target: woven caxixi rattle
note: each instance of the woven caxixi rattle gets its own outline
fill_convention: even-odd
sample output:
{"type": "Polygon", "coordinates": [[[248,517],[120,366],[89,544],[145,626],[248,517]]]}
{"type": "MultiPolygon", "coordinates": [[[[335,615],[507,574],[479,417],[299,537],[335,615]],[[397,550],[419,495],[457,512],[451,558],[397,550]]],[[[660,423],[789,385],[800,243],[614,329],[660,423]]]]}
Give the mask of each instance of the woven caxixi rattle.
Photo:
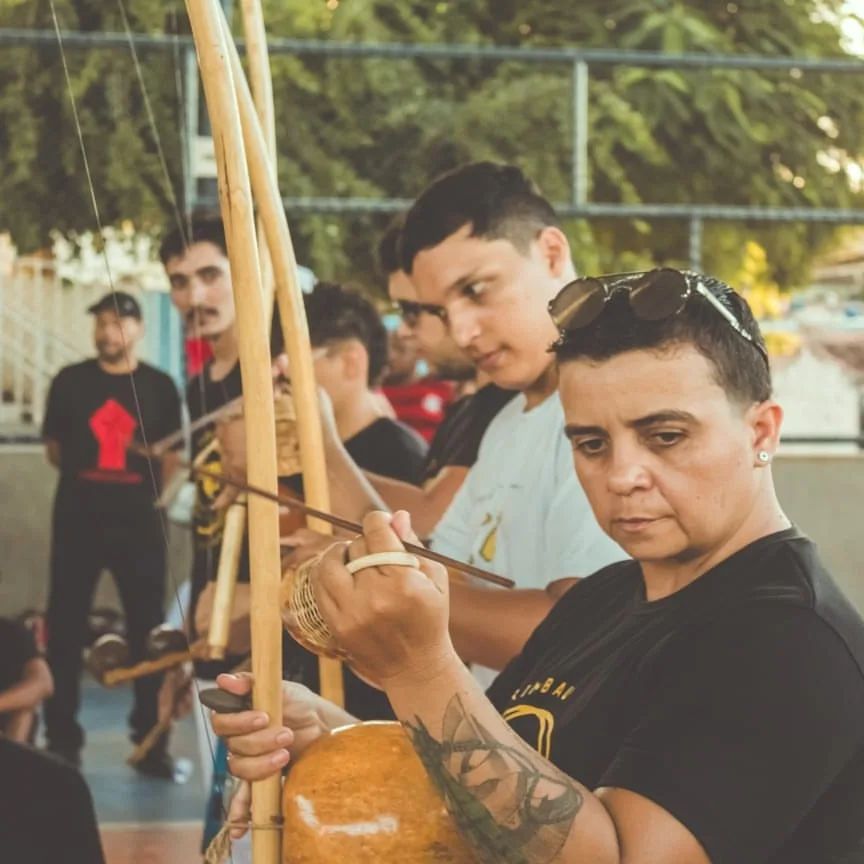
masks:
{"type": "MultiPolygon", "coordinates": [[[[346,660],[348,656],[338,645],[321,614],[315,598],[313,583],[315,572],[325,553],[321,552],[284,573],[281,594],[281,603],[283,623],[290,634],[298,643],[315,654],[346,660]]],[[[392,551],[366,555],[345,564],[346,568],[352,574],[369,567],[386,566],[403,566],[419,568],[418,557],[406,552],[392,551]]]]}

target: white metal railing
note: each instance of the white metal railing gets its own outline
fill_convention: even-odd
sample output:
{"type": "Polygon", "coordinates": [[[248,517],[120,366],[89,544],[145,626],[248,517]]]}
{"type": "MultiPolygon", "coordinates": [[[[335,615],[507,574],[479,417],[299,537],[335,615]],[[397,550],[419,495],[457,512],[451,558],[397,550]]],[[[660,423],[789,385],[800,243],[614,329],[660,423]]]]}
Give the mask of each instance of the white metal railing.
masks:
{"type": "Polygon", "coordinates": [[[61,367],[80,359],[81,353],[76,347],[59,337],[47,334],[43,323],[27,312],[9,303],[3,303],[0,307],[0,330],[4,335],[0,366],[4,373],[4,420],[41,425],[49,382],[61,367]]]}
{"type": "Polygon", "coordinates": [[[33,256],[16,258],[0,234],[0,412],[0,435],[38,435],[50,381],[62,367],[93,355],[92,319],[86,310],[112,288],[135,294],[141,303],[145,321],[144,338],[138,350],[140,358],[170,373],[179,386],[184,368],[184,341],[178,316],[172,311],[161,264],[152,255],[152,239],[145,237],[126,237],[121,230],[106,229],[107,244],[104,250],[90,236],[80,237],[76,249],[61,238],[55,239],[51,258],[33,256]]]}
{"type": "Polygon", "coordinates": [[[147,248],[129,253],[123,244],[114,243],[109,273],[103,254],[85,243],[77,259],[55,241],[55,252],[64,253],[56,260],[34,256],[16,258],[11,266],[0,259],[0,425],[2,434],[36,435],[43,416],[50,381],[62,367],[93,355],[92,319],[86,310],[113,287],[135,294],[142,304],[145,320],[150,322],[138,353],[141,358],[171,373],[179,383],[183,367],[183,339],[179,321],[164,291],[164,275],[159,264],[146,257],[147,248]]]}
{"type": "Polygon", "coordinates": [[[58,278],[52,261],[36,257],[18,259],[11,274],[0,273],[0,404],[0,423],[38,427],[43,416],[48,387],[52,378],[61,367],[92,353],[91,326],[85,309],[101,295],[100,286],[63,284],[58,278]]]}

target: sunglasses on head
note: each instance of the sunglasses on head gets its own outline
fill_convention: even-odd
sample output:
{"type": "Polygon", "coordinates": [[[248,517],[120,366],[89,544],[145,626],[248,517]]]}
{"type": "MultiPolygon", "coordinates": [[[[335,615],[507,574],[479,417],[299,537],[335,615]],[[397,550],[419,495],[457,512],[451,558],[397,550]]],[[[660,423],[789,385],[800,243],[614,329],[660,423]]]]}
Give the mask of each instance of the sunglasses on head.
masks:
{"type": "Polygon", "coordinates": [[[549,312],[560,332],[562,341],[571,332],[584,328],[595,321],[614,294],[620,291],[626,291],[631,309],[636,317],[648,321],[657,321],[679,314],[692,296],[698,295],[710,304],[738,334],[756,348],[768,364],[767,352],[752,334],[748,332],[735,315],[720,298],[711,291],[703,277],[695,273],[678,271],[670,268],[660,268],[651,271],[613,274],[596,277],[579,278],[567,284],[549,304],[549,312]]]}
{"type": "Polygon", "coordinates": [[[446,310],[440,306],[405,300],[397,300],[393,302],[395,308],[401,316],[404,323],[410,327],[415,327],[419,322],[420,316],[424,313],[432,315],[446,322],[446,310]]]}

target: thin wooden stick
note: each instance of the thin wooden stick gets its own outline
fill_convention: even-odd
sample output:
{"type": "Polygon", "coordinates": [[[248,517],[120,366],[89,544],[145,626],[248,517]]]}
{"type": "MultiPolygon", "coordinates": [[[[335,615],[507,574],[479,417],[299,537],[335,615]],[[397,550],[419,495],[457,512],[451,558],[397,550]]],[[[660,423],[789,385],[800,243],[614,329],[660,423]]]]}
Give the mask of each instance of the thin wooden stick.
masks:
{"type": "MultiPolygon", "coordinates": [[[[191,473],[214,479],[250,495],[264,497],[286,507],[297,509],[331,525],[353,533],[362,533],[362,526],[356,523],[310,506],[301,500],[271,492],[200,467],[188,466],[191,473]]],[[[442,564],[453,570],[505,588],[512,588],[516,585],[513,580],[457,560],[421,546],[409,543],[403,543],[405,549],[419,556],[442,564]]]]}
{"type": "Polygon", "coordinates": [[[211,454],[219,448],[219,441],[215,436],[204,448],[195,455],[192,463],[192,467],[200,467],[204,465],[211,454]]]}
{"type": "Polygon", "coordinates": [[[126,682],[158,673],[192,660],[201,658],[204,652],[191,649],[171,652],[152,660],[144,660],[132,666],[126,666],[105,671],[101,678],[101,683],[107,687],[113,687],[126,682]]]}
{"type": "Polygon", "coordinates": [[[160,721],[152,727],[143,740],[137,744],[134,750],[127,759],[127,764],[134,766],[145,759],[156,745],[161,737],[171,729],[173,724],[173,718],[160,721]]]}
{"type": "Polygon", "coordinates": [[[193,421],[187,426],[178,430],[147,446],[135,443],[129,446],[129,451],[141,455],[153,458],[160,458],[167,450],[184,441],[187,435],[192,434],[199,429],[221,419],[226,419],[242,407],[243,397],[239,396],[218,408],[205,414],[193,421]]]}
{"type": "MultiPolygon", "coordinates": [[[[184,663],[199,660],[207,660],[214,659],[209,652],[206,639],[199,639],[186,650],[169,652],[154,659],[141,661],[131,666],[124,666],[108,670],[102,673],[98,680],[102,686],[111,687],[171,669],[184,663]]],[[[251,671],[251,665],[248,657],[231,670],[233,674],[243,671],[251,671]]]]}
{"type": "MultiPolygon", "coordinates": [[[[277,493],[275,423],[271,373],[251,191],[234,82],[223,30],[223,14],[218,0],[187,0],[214,140],[219,186],[220,207],[226,232],[237,316],[236,321],[247,429],[247,462],[249,477],[256,486],[277,493]],[[273,434],[251,434],[267,430],[273,434]]],[[[258,495],[248,501],[250,556],[253,675],[253,705],[268,715],[274,728],[281,719],[281,657],[282,627],[278,605],[272,601],[278,593],[281,580],[278,535],[279,516],[277,503],[258,495]]],[[[279,774],[252,784],[252,809],[259,823],[277,825],[281,817],[281,786],[279,774]]],[[[256,831],[252,837],[253,864],[281,864],[281,839],[279,831],[256,831]]]]}

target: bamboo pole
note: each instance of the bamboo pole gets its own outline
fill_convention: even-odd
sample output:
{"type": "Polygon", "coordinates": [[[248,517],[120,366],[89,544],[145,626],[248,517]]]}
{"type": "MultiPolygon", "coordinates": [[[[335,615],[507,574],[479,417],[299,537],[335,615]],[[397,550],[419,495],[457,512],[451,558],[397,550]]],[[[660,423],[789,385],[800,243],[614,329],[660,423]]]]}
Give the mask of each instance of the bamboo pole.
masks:
{"type": "MultiPolygon", "coordinates": [[[[263,14],[260,0],[242,0],[241,4],[250,84],[253,100],[263,133],[274,182],[277,177],[277,159],[274,102],[272,80],[263,14]]],[[[274,280],[272,260],[260,217],[258,221],[259,257],[261,265],[265,307],[268,322],[271,315],[274,292],[274,280]]],[[[228,34],[225,40],[233,42],[228,34]]]]}
{"type": "MultiPolygon", "coordinates": [[[[234,41],[226,41],[234,77],[244,139],[248,155],[252,186],[264,226],[273,261],[278,307],[291,368],[292,390],[296,411],[305,500],[318,510],[330,510],[329,489],[316,383],[302,293],[299,283],[295,253],[280,194],[268,168],[264,140],[234,41]]],[[[322,696],[340,706],[344,706],[344,689],[341,663],[329,658],[319,658],[320,691],[322,696]]],[[[322,533],[332,533],[331,527],[322,521],[309,518],[309,527],[322,533]]],[[[222,15],[223,31],[228,35],[228,26],[222,15]]]]}
{"type": "Polygon", "coordinates": [[[260,0],[242,0],[241,6],[243,17],[247,59],[249,67],[249,83],[266,146],[275,175],[276,157],[276,138],[272,78],[270,70],[265,27],[260,0]]]}
{"type": "MultiPolygon", "coordinates": [[[[274,402],[251,190],[230,62],[227,55],[220,8],[216,0],[186,0],[213,132],[219,184],[220,209],[225,227],[237,313],[237,329],[247,428],[247,469],[250,482],[254,478],[275,494],[277,488],[274,402]]],[[[278,536],[278,505],[257,496],[248,501],[250,549],[253,688],[254,709],[267,712],[273,729],[281,723],[281,650],[282,626],[277,602],[281,578],[278,536]]],[[[252,784],[252,810],[257,829],[252,831],[253,864],[281,864],[280,814],[281,780],[278,774],[252,784]]]]}
{"type": "MultiPolygon", "coordinates": [[[[241,549],[245,533],[245,509],[242,517],[232,505],[226,516],[214,590],[214,597],[208,633],[208,645],[213,659],[224,659],[237,580],[241,549]]],[[[252,87],[256,108],[262,127],[266,131],[267,149],[274,172],[276,163],[275,112],[263,14],[259,0],[243,0],[242,9],[252,87]]],[[[266,329],[270,327],[273,306],[274,282],[272,263],[261,218],[256,222],[266,329]]],[[[226,45],[234,45],[230,30],[226,26],[225,35],[226,45]]]]}
{"type": "Polygon", "coordinates": [[[214,589],[210,626],[207,636],[208,651],[210,659],[225,659],[229,636],[232,608],[246,528],[246,496],[241,494],[228,508],[226,513],[218,568],[214,589]]]}

